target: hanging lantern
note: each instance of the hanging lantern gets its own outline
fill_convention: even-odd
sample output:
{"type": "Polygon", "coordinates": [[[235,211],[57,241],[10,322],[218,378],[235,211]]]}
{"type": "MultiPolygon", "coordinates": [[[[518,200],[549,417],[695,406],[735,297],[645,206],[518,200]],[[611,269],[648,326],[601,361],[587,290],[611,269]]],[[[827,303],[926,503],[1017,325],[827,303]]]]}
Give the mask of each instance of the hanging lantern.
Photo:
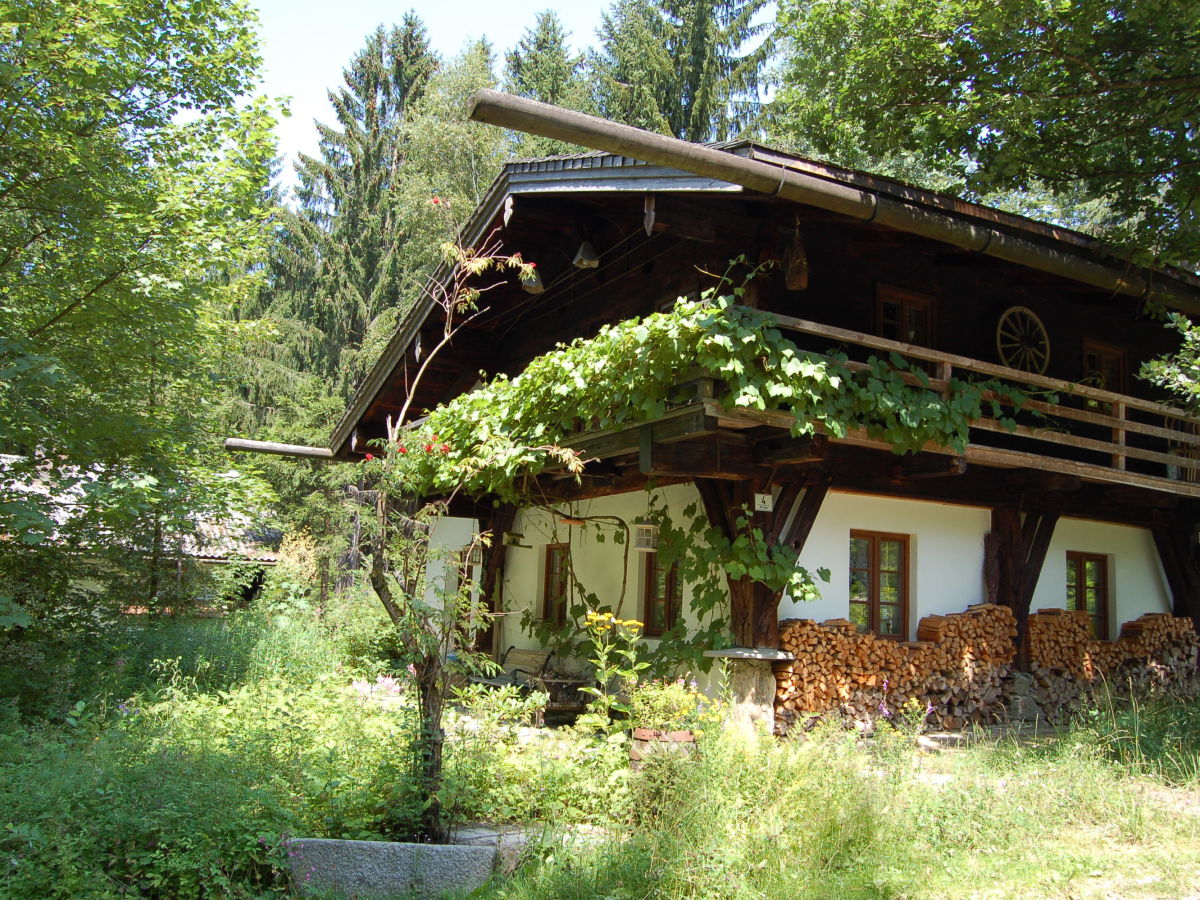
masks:
{"type": "Polygon", "coordinates": [[[656,552],[658,548],[660,527],[652,522],[642,521],[634,524],[634,549],[641,552],[656,552]]]}

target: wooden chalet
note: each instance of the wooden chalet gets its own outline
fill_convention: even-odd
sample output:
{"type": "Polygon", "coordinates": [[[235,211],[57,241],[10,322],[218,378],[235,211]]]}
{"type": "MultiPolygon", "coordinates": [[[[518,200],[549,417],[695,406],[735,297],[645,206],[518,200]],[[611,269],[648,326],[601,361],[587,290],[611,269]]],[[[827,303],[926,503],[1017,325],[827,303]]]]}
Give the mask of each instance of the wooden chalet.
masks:
{"type": "MultiPolygon", "coordinates": [[[[755,513],[766,534],[800,550],[802,564],[833,570],[820,600],[803,605],[739,582],[730,585],[734,642],[748,648],[778,648],[780,618],[838,618],[881,637],[913,640],[921,617],[955,613],[982,602],[1009,607],[1021,628],[1032,607],[1086,610],[1096,639],[1115,638],[1122,625],[1148,612],[1200,618],[1200,574],[1195,553],[1200,515],[1200,421],[1137,376],[1142,363],[1176,346],[1161,311],[1200,312],[1200,281],[1187,274],[1134,268],[1083,234],[747,142],[700,147],[491,92],[480,92],[475,117],[601,149],[507,164],[473,214],[461,236],[468,245],[493,234],[505,250],[536,262],[542,289],[533,294],[516,280],[487,294],[488,311],[439,354],[415,394],[418,412],[470,390],[482,373],[512,375],[559,342],[594,334],[600,326],[669,307],[678,296],[695,298],[741,257],[741,270],[768,263],[744,301],[771,314],[796,345],[817,352],[837,348],[857,362],[895,352],[923,367],[934,389],[949,393],[951,379],[994,379],[1018,387],[1028,398],[1014,433],[989,416],[975,422],[965,453],[934,446],[902,456],[865,434],[793,439],[789,414],[728,408],[717,382],[698,383],[692,399],[657,419],[568,440],[591,459],[581,482],[555,474],[542,476],[544,494],[580,516],[614,516],[631,523],[646,507],[645,487],[651,479],[672,511],[699,500],[714,525],[732,529],[730,511],[769,493],[771,510],[755,513]]],[[[563,554],[571,554],[578,576],[603,598],[628,582],[623,614],[644,619],[651,634],[685,613],[688,588],[657,569],[653,554],[629,554],[629,572],[620,571],[621,548],[592,538],[544,511],[504,509],[482,502],[468,512],[499,531],[521,534],[521,548],[495,543],[485,567],[484,587],[509,609],[563,616],[563,554]]],[[[411,311],[359,390],[331,438],[334,458],[360,457],[400,407],[423,349],[435,346],[441,326],[427,303],[411,311]]],[[[496,647],[531,645],[515,617],[505,617],[496,647]]]]}

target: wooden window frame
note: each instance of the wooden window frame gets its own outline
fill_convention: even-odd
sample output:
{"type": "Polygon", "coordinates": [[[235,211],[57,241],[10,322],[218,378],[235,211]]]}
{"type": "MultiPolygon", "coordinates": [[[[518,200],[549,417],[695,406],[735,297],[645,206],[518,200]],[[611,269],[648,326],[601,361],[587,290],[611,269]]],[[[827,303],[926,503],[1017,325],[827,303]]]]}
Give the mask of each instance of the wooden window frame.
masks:
{"type": "Polygon", "coordinates": [[[934,296],[886,284],[877,284],[876,289],[875,316],[875,331],[878,336],[883,336],[883,304],[888,303],[897,303],[900,308],[900,317],[898,323],[898,333],[896,339],[902,343],[913,344],[904,337],[904,315],[906,308],[915,306],[924,309],[926,313],[927,327],[926,343],[913,345],[934,349],[936,341],[936,300],[934,296]]]}
{"type": "MultiPolygon", "coordinates": [[[[910,535],[862,530],[850,530],[849,540],[864,539],[870,541],[868,568],[867,603],[858,605],[866,605],[868,612],[868,631],[879,638],[902,641],[907,639],[909,618],[909,584],[911,576],[910,559],[910,535]],[[900,543],[902,568],[899,587],[900,599],[900,634],[884,634],[880,632],[880,541],[894,541],[900,543]]],[[[847,569],[848,575],[852,567],[848,564],[847,569]]],[[[851,600],[851,606],[856,604],[851,600]]]]}
{"type": "Polygon", "coordinates": [[[1100,384],[1096,385],[1114,393],[1128,394],[1128,357],[1125,349],[1119,346],[1085,336],[1082,341],[1081,358],[1081,377],[1084,382],[1089,382],[1093,375],[1104,373],[1088,366],[1088,355],[1115,357],[1119,363],[1119,385],[1100,384]]]}
{"type": "Polygon", "coordinates": [[[560,627],[566,625],[570,591],[569,583],[570,557],[570,543],[552,543],[545,545],[544,574],[542,608],[542,616],[544,620],[560,627]],[[553,562],[560,551],[565,556],[567,578],[562,584],[561,598],[553,596],[552,588],[555,583],[553,568],[553,562]],[[562,599],[555,608],[557,599],[562,599]]]}
{"type": "Polygon", "coordinates": [[[1109,557],[1105,554],[1067,550],[1066,557],[1065,585],[1069,588],[1071,568],[1075,568],[1076,580],[1076,606],[1071,606],[1069,594],[1065,599],[1068,609],[1087,610],[1086,597],[1079,592],[1085,589],[1085,567],[1087,562],[1098,562],[1101,577],[1098,594],[1097,614],[1090,617],[1094,625],[1093,629],[1095,640],[1108,641],[1111,604],[1111,579],[1109,569],[1109,557]]]}
{"type": "Polygon", "coordinates": [[[664,604],[663,627],[659,628],[653,622],[650,605],[659,599],[657,596],[658,552],[644,554],[645,558],[642,588],[642,610],[643,634],[647,637],[660,637],[674,626],[678,620],[679,610],[681,603],[678,574],[678,562],[673,562],[670,566],[664,582],[666,593],[664,604]]]}

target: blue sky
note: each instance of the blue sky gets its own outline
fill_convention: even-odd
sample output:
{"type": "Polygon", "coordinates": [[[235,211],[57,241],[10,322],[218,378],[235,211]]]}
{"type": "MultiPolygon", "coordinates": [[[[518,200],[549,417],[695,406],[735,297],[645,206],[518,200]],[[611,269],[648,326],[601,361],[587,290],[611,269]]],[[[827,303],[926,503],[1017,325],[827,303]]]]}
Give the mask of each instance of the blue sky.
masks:
{"type": "Polygon", "coordinates": [[[261,51],[264,58],[264,93],[271,97],[290,96],[291,118],[282,120],[277,128],[280,153],[293,157],[296,152],[314,153],[317,145],[313,118],[329,123],[333,118],[325,93],[341,82],[341,72],[364,42],[366,35],[381,23],[387,26],[400,21],[407,10],[413,9],[426,25],[433,48],[445,57],[453,56],[472,40],[487,35],[499,57],[519,40],[525,28],[533,26],[537,12],[553,7],[569,32],[576,50],[594,43],[594,33],[607,2],[572,3],[555,6],[543,0],[419,0],[408,3],[385,3],[378,0],[338,0],[332,3],[315,0],[252,0],[261,21],[261,51]]]}

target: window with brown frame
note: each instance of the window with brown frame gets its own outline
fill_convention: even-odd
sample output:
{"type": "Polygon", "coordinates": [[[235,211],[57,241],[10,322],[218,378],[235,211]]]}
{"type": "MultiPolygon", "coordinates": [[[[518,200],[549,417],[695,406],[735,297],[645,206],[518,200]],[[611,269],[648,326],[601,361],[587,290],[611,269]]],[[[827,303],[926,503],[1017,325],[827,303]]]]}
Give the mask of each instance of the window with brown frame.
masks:
{"type": "Polygon", "coordinates": [[[908,581],[908,536],[855,530],[850,532],[850,619],[860,632],[870,632],[882,637],[904,639],[907,634],[908,581]]]}
{"type": "Polygon", "coordinates": [[[546,544],[543,604],[543,618],[548,622],[561,626],[566,624],[570,582],[570,545],[566,543],[546,544]]]}
{"type": "Polygon", "coordinates": [[[906,343],[932,348],[934,337],[934,297],[885,285],[877,285],[876,332],[881,337],[906,343]]]}
{"type": "Polygon", "coordinates": [[[643,634],[651,637],[660,636],[675,625],[679,614],[680,600],[678,573],[678,567],[676,563],[666,566],[660,565],[657,553],[646,553],[645,558],[645,572],[643,586],[642,618],[644,625],[643,634]]]}
{"type": "Polygon", "coordinates": [[[1067,550],[1066,557],[1067,566],[1066,577],[1067,609],[1087,611],[1091,619],[1093,636],[1098,640],[1108,640],[1109,579],[1108,574],[1108,561],[1107,556],[1067,550]]]}
{"type": "Polygon", "coordinates": [[[1083,380],[1094,386],[1117,393],[1127,393],[1126,374],[1126,355],[1124,349],[1090,339],[1084,339],[1082,352],[1083,370],[1083,380]]]}

